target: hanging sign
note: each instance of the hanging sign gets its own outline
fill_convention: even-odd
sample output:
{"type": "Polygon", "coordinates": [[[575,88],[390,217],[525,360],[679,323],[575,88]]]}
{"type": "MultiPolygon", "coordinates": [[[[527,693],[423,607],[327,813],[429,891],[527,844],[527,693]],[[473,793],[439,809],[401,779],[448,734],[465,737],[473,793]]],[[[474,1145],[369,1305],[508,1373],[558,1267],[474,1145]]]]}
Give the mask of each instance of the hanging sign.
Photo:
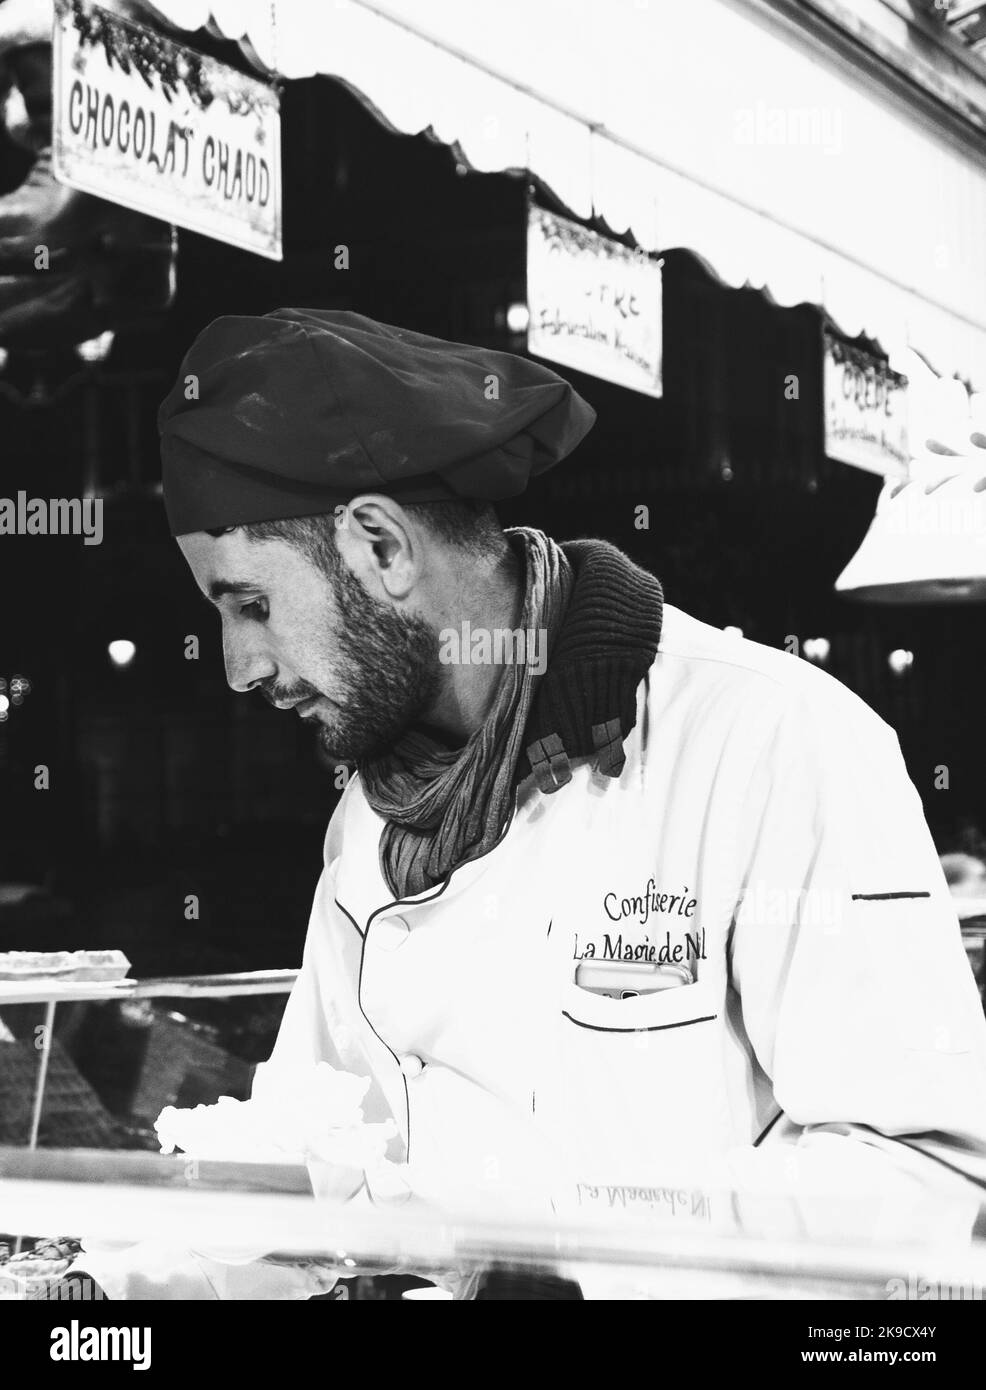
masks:
{"type": "Polygon", "coordinates": [[[825,450],[827,457],[885,476],[906,477],[910,474],[907,425],[907,377],[891,370],[883,360],[826,332],[825,337],[824,370],[825,450]]]}
{"type": "Polygon", "coordinates": [[[279,99],[269,86],[85,0],[57,0],[53,44],[53,143],[55,176],[66,185],[279,261],[282,257],[279,99]]]}
{"type": "Polygon", "coordinates": [[[527,247],[528,349],[533,354],[658,398],[662,393],[662,283],[660,263],[566,219],[532,206],[529,210],[527,247]]]}

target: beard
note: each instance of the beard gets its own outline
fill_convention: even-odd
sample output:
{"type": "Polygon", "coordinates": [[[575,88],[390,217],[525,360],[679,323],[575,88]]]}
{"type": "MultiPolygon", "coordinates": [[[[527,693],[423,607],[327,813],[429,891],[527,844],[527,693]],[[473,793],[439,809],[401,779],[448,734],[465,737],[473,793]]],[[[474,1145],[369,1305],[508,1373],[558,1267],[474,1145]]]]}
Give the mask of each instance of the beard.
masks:
{"type": "Polygon", "coordinates": [[[435,634],[422,618],[402,613],[374,598],[347,566],[341,563],[332,578],[341,631],[338,641],[340,675],[329,718],[318,717],[318,738],[321,751],[330,761],[356,763],[372,760],[388,751],[411,725],[419,720],[436,700],[442,679],[435,634]]]}

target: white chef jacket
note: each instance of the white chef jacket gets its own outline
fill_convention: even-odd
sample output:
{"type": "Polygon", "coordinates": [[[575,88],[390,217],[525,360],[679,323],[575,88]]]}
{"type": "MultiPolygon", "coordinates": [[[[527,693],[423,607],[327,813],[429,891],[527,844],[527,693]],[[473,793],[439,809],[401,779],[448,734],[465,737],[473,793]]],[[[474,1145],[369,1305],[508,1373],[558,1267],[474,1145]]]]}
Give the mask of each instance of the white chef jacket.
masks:
{"type": "MultiPolygon", "coordinates": [[[[366,1120],[395,1119],[399,1132],[390,1157],[408,1161],[412,1190],[427,1200],[488,1208],[592,1206],[651,1220],[659,1212],[708,1215],[703,1184],[743,1188],[741,1228],[777,1233],[772,1193],[869,1192],[880,1199],[854,1207],[844,1230],[827,1206],[804,1205],[792,1233],[810,1240],[968,1238],[980,1194],[964,1178],[986,1185],[986,1025],[942,871],[893,731],[844,686],[801,659],[719,631],[665,605],[659,652],[637,692],[637,716],[619,778],[600,775],[589,758],[573,763],[571,781],[549,795],[522,784],[507,831],[491,851],[428,891],[395,902],[378,867],[382,822],[352,778],[328,827],[302,964],[268,1067],[287,1075],[320,1060],[371,1077],[366,1120]],[[580,959],[631,959],[685,964],[695,982],[619,1001],[589,992],[575,982],[580,959]],[[955,1219],[943,1222],[937,1183],[963,1188],[955,1219]],[[751,1222],[758,1189],[769,1201],[751,1222]]],[[[255,1265],[233,1275],[199,1256],[169,1253],[153,1297],[182,1274],[180,1297],[307,1297],[333,1280],[255,1265]]],[[[87,1265],[115,1297],[147,1297],[145,1246],[87,1265]]]]}
{"type": "Polygon", "coordinates": [[[619,778],[600,775],[590,758],[573,763],[571,781],[546,796],[529,781],[519,789],[511,822],[493,850],[430,890],[395,902],[378,866],[381,821],[353,777],[328,828],[302,965],[269,1066],[288,1069],[320,1059],[373,1077],[367,1118],[394,1117],[419,1191],[446,1199],[453,1192],[498,1200],[571,1183],[640,1184],[672,1172],[709,1173],[718,1161],[764,1164],[779,1145],[815,1172],[872,1174],[887,1165],[934,1176],[956,1170],[986,1183],[986,1025],[942,872],[894,732],[843,685],[803,660],[710,627],[666,605],[658,655],[638,688],[636,718],[619,778]],[[616,1000],[586,991],[574,979],[580,959],[618,959],[684,962],[695,982],[653,994],[616,1000]]]}

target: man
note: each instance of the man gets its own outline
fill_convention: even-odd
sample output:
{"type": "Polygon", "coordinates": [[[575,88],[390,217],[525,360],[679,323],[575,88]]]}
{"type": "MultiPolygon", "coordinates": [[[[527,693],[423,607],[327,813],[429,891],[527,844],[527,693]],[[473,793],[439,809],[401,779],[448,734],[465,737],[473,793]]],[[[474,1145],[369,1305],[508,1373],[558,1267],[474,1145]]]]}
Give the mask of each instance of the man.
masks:
{"type": "Polygon", "coordinates": [[[591,427],[594,412],[544,365],[375,323],[351,312],[283,309],[261,318],[220,318],[197,338],[161,411],[164,493],[171,527],[199,587],[221,614],[227,680],[310,724],[327,756],[356,767],[330,823],[301,970],[269,1065],[286,1073],[319,1059],[372,1078],[367,1119],[394,1118],[413,1187],[424,1196],[506,1208],[532,1199],[749,1168],[878,1185],[909,1171],[931,1185],[959,1171],[986,1182],[986,1029],[942,873],[893,733],[849,691],[808,663],[705,626],[664,603],[659,582],[605,542],[558,543],[530,528],[502,533],[491,505],[567,455],[591,427]]]}

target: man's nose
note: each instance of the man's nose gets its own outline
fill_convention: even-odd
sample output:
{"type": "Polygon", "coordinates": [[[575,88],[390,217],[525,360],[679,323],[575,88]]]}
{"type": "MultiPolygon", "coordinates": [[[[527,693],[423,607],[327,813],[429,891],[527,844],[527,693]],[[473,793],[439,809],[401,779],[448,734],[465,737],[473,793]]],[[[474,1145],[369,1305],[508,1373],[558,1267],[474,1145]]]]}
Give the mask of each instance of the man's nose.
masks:
{"type": "Polygon", "coordinates": [[[276,675],[276,667],[270,656],[260,647],[224,634],[223,649],[226,678],[231,689],[240,693],[246,693],[276,675]]]}

